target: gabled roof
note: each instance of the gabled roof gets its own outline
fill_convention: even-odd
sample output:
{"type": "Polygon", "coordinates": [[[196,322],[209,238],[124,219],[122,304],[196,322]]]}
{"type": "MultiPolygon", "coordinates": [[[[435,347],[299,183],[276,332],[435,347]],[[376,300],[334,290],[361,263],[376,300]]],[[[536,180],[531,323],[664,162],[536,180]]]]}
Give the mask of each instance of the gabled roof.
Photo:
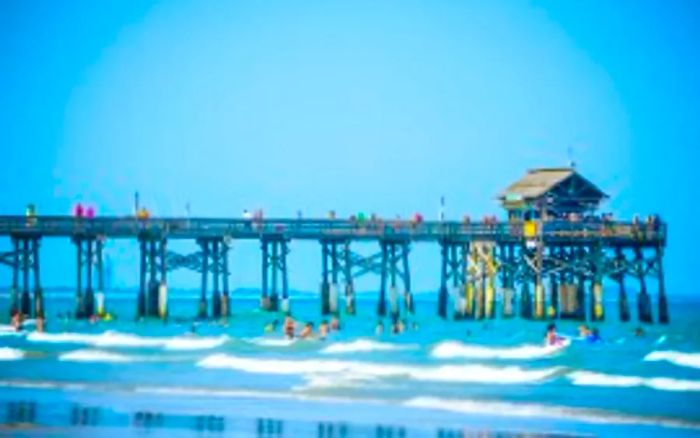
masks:
{"type": "Polygon", "coordinates": [[[576,172],[575,168],[567,167],[565,168],[549,168],[531,169],[524,177],[507,187],[498,197],[502,200],[514,195],[523,199],[534,199],[543,195],[571,177],[575,175],[587,184],[593,191],[598,193],[600,198],[608,197],[599,188],[576,172]]]}

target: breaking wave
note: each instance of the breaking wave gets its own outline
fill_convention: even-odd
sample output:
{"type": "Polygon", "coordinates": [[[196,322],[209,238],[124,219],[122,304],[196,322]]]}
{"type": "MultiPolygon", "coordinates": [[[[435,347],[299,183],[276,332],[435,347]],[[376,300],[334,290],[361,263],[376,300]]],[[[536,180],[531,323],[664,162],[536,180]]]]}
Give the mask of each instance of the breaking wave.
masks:
{"type": "Polygon", "coordinates": [[[414,345],[405,345],[375,341],[368,339],[359,339],[349,342],[337,342],[330,345],[321,350],[320,352],[326,354],[338,354],[363,352],[386,351],[394,351],[412,349],[417,347],[414,345]]]}
{"type": "Polygon", "coordinates": [[[98,350],[82,349],[84,350],[77,350],[62,354],[58,357],[60,361],[78,362],[89,362],[112,363],[126,363],[139,361],[140,359],[133,356],[98,350]]]}
{"type": "Polygon", "coordinates": [[[456,341],[445,341],[436,345],[430,353],[432,357],[442,359],[463,358],[486,359],[535,359],[553,355],[561,351],[569,345],[568,340],[563,346],[548,346],[529,344],[522,345],[514,347],[488,347],[480,345],[474,345],[466,344],[456,341]]]}
{"type": "Polygon", "coordinates": [[[293,345],[296,341],[296,339],[276,338],[266,338],[261,337],[257,338],[248,339],[245,341],[257,345],[261,346],[276,347],[285,347],[293,345]]]}
{"type": "Polygon", "coordinates": [[[18,349],[7,347],[0,347],[0,361],[11,361],[23,359],[25,354],[24,351],[18,349]]]}
{"type": "Polygon", "coordinates": [[[690,380],[676,379],[664,377],[646,377],[619,375],[614,375],[585,371],[576,371],[566,375],[574,385],[587,386],[620,387],[646,387],[658,390],[669,391],[700,391],[700,381],[694,380],[690,380]]]}
{"type": "Polygon", "coordinates": [[[498,384],[521,383],[532,383],[542,381],[554,376],[560,370],[556,368],[534,369],[529,370],[514,366],[496,367],[472,364],[465,365],[420,366],[352,361],[305,359],[300,360],[278,359],[261,359],[221,354],[213,354],[197,362],[198,367],[213,369],[230,369],[249,373],[307,375],[321,376],[342,373],[368,379],[379,378],[404,377],[420,381],[489,383],[498,384]]]}
{"type": "Polygon", "coordinates": [[[27,335],[27,340],[32,342],[47,343],[65,343],[82,344],[100,348],[117,347],[144,348],[162,348],[166,350],[189,350],[212,349],[221,346],[230,339],[225,335],[215,337],[179,336],[169,337],[145,337],[132,334],[107,331],[103,333],[95,334],[69,333],[45,333],[33,332],[27,335]]]}
{"type": "Polygon", "coordinates": [[[654,351],[648,354],[644,358],[645,361],[666,361],[674,364],[680,366],[698,368],[700,368],[700,353],[687,353],[668,350],[670,351],[654,351]]]}

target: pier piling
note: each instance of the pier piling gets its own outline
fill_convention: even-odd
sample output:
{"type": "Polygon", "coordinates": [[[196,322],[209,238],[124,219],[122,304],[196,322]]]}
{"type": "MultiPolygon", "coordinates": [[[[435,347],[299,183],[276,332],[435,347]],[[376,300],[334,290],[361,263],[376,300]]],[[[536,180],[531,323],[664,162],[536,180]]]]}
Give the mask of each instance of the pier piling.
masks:
{"type": "Polygon", "coordinates": [[[207,296],[206,298],[208,282],[209,258],[209,246],[207,240],[201,240],[200,245],[202,249],[201,262],[202,262],[201,273],[201,290],[197,316],[201,319],[206,319],[208,314],[207,309],[207,296]]]}
{"type": "Polygon", "coordinates": [[[634,249],[635,253],[635,263],[640,289],[637,297],[638,303],[638,318],[641,323],[653,323],[651,301],[650,296],[647,291],[646,278],[646,263],[643,256],[642,250],[639,246],[634,249]]]}
{"type": "Polygon", "coordinates": [[[386,293],[387,281],[388,251],[387,246],[385,242],[380,242],[381,248],[381,263],[380,286],[380,291],[378,303],[377,312],[378,316],[382,317],[386,316],[386,293]]]}
{"type": "Polygon", "coordinates": [[[663,249],[660,247],[656,247],[656,258],[658,282],[658,319],[660,323],[665,324],[669,323],[668,304],[665,289],[665,282],[663,266],[663,249]]]}

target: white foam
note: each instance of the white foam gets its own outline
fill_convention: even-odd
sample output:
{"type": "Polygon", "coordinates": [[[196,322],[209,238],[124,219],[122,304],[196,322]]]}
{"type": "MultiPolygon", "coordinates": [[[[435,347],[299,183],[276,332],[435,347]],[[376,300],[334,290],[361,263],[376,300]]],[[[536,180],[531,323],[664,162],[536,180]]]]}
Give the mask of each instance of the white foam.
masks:
{"type": "Polygon", "coordinates": [[[260,337],[258,338],[246,339],[246,341],[260,346],[281,347],[285,347],[293,345],[296,341],[296,339],[278,338],[266,338],[260,337]]]}
{"type": "Polygon", "coordinates": [[[10,325],[0,324],[0,336],[21,336],[25,335],[25,333],[21,331],[17,331],[14,327],[10,325]]]}
{"type": "Polygon", "coordinates": [[[573,408],[532,403],[515,403],[481,400],[465,400],[445,399],[434,397],[416,397],[403,402],[403,406],[431,409],[436,409],[467,414],[489,415],[507,417],[544,418],[567,419],[599,424],[637,424],[700,429],[700,424],[667,418],[630,415],[600,410],[584,408],[573,408]]]}
{"type": "Polygon", "coordinates": [[[116,363],[124,363],[133,362],[139,360],[137,357],[99,350],[84,349],[82,350],[77,350],[62,354],[58,357],[60,361],[85,362],[116,363]]]}
{"type": "Polygon", "coordinates": [[[171,338],[167,340],[164,346],[165,350],[199,350],[216,348],[222,345],[228,341],[229,337],[225,335],[222,335],[217,337],[201,337],[187,336],[171,338]]]}
{"type": "Polygon", "coordinates": [[[20,360],[25,356],[24,351],[18,349],[7,347],[0,347],[0,361],[7,361],[20,360]]]}
{"type": "Polygon", "coordinates": [[[468,382],[501,384],[538,382],[554,375],[560,369],[554,368],[527,370],[515,366],[503,367],[495,367],[479,365],[414,366],[395,364],[352,361],[305,359],[300,360],[251,358],[222,354],[213,354],[199,361],[196,366],[204,368],[229,369],[251,373],[273,374],[312,375],[316,376],[348,374],[361,378],[373,379],[379,377],[406,377],[414,380],[438,382],[468,382]]]}
{"type": "Polygon", "coordinates": [[[700,353],[687,353],[669,350],[667,351],[653,351],[644,357],[644,361],[667,361],[676,365],[681,366],[697,368],[700,368],[700,353]]]}
{"type": "Polygon", "coordinates": [[[677,379],[662,377],[648,377],[617,375],[612,375],[587,371],[576,371],[567,375],[574,385],[589,386],[618,387],[649,387],[657,390],[672,391],[700,391],[700,381],[677,379]]]}
{"type": "Polygon", "coordinates": [[[382,351],[394,351],[412,349],[416,347],[415,345],[405,345],[375,341],[370,339],[359,339],[349,342],[337,342],[330,345],[319,351],[324,354],[339,354],[365,352],[382,351]]]}
{"type": "Polygon", "coordinates": [[[488,347],[480,345],[463,344],[457,341],[445,341],[438,344],[431,350],[431,357],[442,359],[461,358],[490,359],[535,359],[550,356],[559,352],[570,344],[570,340],[566,340],[562,346],[548,346],[529,344],[522,345],[514,347],[488,347]]]}
{"type": "Polygon", "coordinates": [[[117,347],[142,348],[163,348],[167,350],[188,350],[211,349],[224,344],[229,338],[225,335],[214,337],[182,336],[168,337],[144,337],[133,334],[108,331],[100,334],[64,333],[42,333],[34,332],[27,335],[27,340],[34,342],[53,343],[69,343],[82,344],[100,348],[117,347]]]}

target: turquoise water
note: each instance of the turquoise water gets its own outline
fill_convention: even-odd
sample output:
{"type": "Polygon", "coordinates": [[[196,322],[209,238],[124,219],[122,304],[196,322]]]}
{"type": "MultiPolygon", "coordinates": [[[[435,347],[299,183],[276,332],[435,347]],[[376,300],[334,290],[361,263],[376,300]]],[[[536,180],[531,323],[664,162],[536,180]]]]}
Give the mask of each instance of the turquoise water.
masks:
{"type": "MultiPolygon", "coordinates": [[[[435,317],[436,304],[432,296],[418,295],[414,327],[399,335],[375,336],[375,296],[360,296],[357,316],[342,316],[342,328],[325,340],[286,341],[280,332],[265,335],[262,327],[276,316],[258,310],[256,296],[234,298],[229,323],[200,323],[194,335],[189,335],[197,298],[183,293],[171,299],[171,321],[134,322],[135,294],[109,296],[108,307],[120,317],[117,321],[93,323],[61,319],[61,314],[74,310],[71,294],[47,292],[48,317],[47,333],[24,332],[16,334],[0,326],[0,416],[5,411],[3,431],[18,435],[101,435],[198,436],[202,434],[245,436],[408,436],[444,437],[481,433],[516,433],[621,435],[700,435],[700,331],[696,330],[700,301],[671,302],[671,325],[646,325],[644,337],[632,336],[636,323],[620,324],[612,302],[607,321],[598,325],[605,342],[593,345],[574,338],[565,349],[543,348],[541,340],[546,323],[517,320],[445,322],[435,317]]],[[[297,320],[320,322],[318,298],[310,296],[294,300],[292,306],[297,320]]],[[[577,322],[557,322],[560,332],[575,336],[577,322]]],[[[0,315],[7,315],[7,299],[0,300],[0,315]]]]}

